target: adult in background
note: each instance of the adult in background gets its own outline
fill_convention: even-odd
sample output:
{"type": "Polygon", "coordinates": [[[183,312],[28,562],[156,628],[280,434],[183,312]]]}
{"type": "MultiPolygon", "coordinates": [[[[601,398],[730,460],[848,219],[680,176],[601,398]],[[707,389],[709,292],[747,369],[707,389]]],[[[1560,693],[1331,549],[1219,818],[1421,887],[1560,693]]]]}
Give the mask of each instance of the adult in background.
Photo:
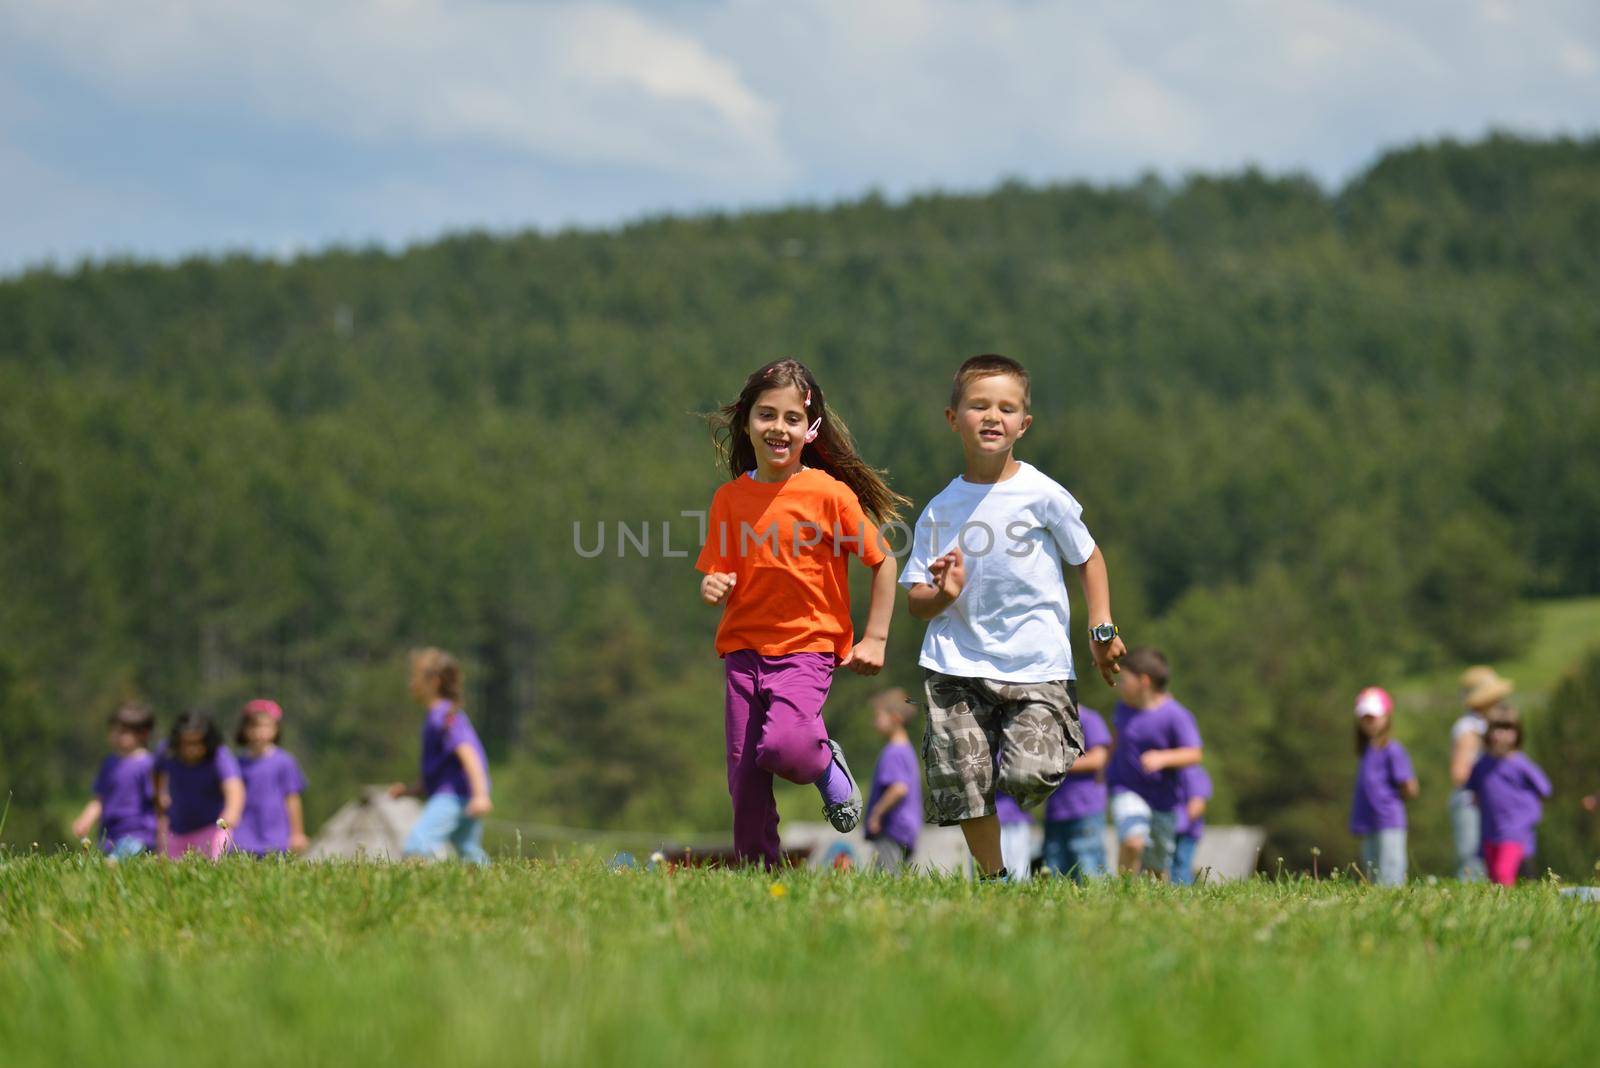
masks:
{"type": "Polygon", "coordinates": [[[1481,816],[1472,791],[1465,785],[1484,747],[1487,711],[1508,697],[1514,689],[1509,681],[1501,678],[1491,666],[1479,665],[1467,669],[1459,679],[1460,697],[1465,710],[1451,728],[1450,776],[1453,789],[1449,799],[1449,807],[1458,878],[1463,881],[1482,881],[1486,876],[1481,853],[1481,816]]]}

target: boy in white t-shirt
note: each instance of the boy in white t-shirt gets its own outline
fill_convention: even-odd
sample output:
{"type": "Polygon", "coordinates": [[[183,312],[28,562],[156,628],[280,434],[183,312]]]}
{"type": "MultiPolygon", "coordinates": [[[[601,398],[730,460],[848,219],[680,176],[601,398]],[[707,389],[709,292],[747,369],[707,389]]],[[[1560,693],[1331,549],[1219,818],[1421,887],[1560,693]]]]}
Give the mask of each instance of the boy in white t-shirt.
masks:
{"type": "Polygon", "coordinates": [[[1031,424],[1028,372],[1005,356],[985,355],[966,360],[955,376],[947,420],[962,442],[967,468],[928,504],[918,521],[900,583],[908,588],[911,614],[929,623],[920,656],[928,702],[924,749],[928,788],[925,805],[930,823],[960,825],[983,878],[1005,878],[994,793],[997,787],[1027,808],[1044,801],[1059,785],[1084,747],[1077,709],[1064,564],[1078,570],[1088,607],[1092,655],[1102,675],[1113,686],[1125,648],[1111,619],[1109,586],[1103,558],[1081,520],[1081,506],[1062,486],[1012,455],[1015,444],[1031,424]]]}

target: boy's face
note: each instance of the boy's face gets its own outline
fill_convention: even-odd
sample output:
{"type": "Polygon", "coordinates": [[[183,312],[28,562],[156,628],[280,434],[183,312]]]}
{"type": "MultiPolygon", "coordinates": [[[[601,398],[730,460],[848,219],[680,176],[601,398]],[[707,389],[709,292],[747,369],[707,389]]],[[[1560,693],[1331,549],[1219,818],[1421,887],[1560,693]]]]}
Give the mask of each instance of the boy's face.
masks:
{"type": "Polygon", "coordinates": [[[108,732],[109,743],[113,751],[119,755],[127,755],[136,751],[142,747],[143,739],[141,735],[134,731],[122,726],[112,726],[108,732]]]}
{"type": "Polygon", "coordinates": [[[1515,728],[1505,725],[1491,724],[1486,733],[1486,746],[1491,755],[1502,758],[1514,749],[1516,738],[1515,728]]]}
{"type": "Polygon", "coordinates": [[[1118,688],[1121,692],[1121,698],[1124,703],[1136,707],[1142,705],[1148,694],[1150,685],[1148,677],[1129,670],[1124,670],[1118,681],[1118,688]]]}
{"type": "Polygon", "coordinates": [[[874,713],[874,728],[881,735],[887,737],[893,735],[898,724],[895,718],[886,711],[877,709],[874,713]]]}
{"type": "Polygon", "coordinates": [[[181,732],[176,739],[175,749],[177,757],[184,763],[192,765],[201,763],[204,759],[206,754],[206,748],[205,735],[200,732],[181,732]]]}
{"type": "Polygon", "coordinates": [[[970,456],[976,456],[1009,453],[1017,441],[1031,424],[1031,416],[1026,412],[1024,387],[1020,379],[1010,374],[994,374],[975,378],[966,385],[957,408],[946,410],[947,420],[952,428],[961,438],[964,450],[970,456]]]}

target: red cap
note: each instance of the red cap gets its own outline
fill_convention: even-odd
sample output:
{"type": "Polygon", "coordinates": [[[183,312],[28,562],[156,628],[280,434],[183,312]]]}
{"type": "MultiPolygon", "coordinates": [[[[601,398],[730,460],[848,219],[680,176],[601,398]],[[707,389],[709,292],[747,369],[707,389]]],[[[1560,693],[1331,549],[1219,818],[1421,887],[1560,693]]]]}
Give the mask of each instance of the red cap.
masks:
{"type": "Polygon", "coordinates": [[[1355,713],[1358,717],[1388,715],[1393,712],[1393,700],[1387,691],[1379,687],[1369,687],[1359,692],[1355,705],[1355,713]]]}
{"type": "Polygon", "coordinates": [[[246,703],[243,708],[244,715],[265,715],[276,721],[281,720],[283,713],[281,708],[276,702],[266,699],[255,699],[246,703]]]}

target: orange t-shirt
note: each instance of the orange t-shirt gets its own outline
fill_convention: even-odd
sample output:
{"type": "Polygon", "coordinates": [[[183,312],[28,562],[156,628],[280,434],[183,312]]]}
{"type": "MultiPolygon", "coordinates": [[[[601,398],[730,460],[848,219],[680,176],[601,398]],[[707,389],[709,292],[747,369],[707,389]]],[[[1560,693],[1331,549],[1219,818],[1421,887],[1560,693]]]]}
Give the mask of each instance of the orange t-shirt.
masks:
{"type": "Polygon", "coordinates": [[[695,567],[702,572],[732,572],[738,577],[724,604],[715,644],[719,655],[744,649],[771,656],[802,652],[832,652],[842,660],[854,646],[847,573],[848,555],[853,552],[870,567],[886,558],[877,528],[868,522],[855,494],[847,485],[823,471],[807,468],[779,483],[764,483],[745,475],[718,488],[710,508],[706,537],[695,567]]]}

